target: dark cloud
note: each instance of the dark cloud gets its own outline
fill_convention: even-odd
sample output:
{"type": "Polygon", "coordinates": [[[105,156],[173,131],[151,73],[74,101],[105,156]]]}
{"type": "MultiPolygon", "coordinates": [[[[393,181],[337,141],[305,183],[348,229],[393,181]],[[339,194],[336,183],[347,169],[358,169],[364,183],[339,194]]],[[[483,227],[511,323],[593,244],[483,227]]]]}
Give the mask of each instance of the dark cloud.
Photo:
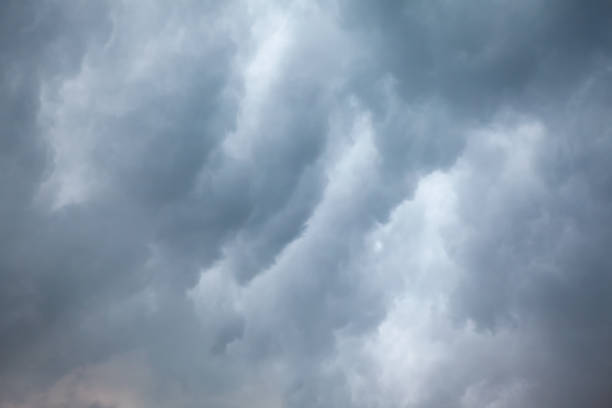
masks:
{"type": "Polygon", "coordinates": [[[494,114],[500,104],[536,110],[539,104],[549,105],[551,98],[568,97],[575,85],[609,49],[611,39],[609,30],[610,6],[608,1],[595,1],[586,5],[573,1],[552,2],[546,1],[527,2],[521,1],[511,3],[473,1],[465,3],[392,1],[383,3],[351,2],[343,3],[345,25],[358,32],[367,44],[373,44],[377,54],[377,67],[392,74],[400,83],[399,89],[408,100],[420,100],[437,96],[451,101],[454,108],[477,117],[494,114]]]}
{"type": "Polygon", "coordinates": [[[466,407],[608,406],[610,402],[612,321],[609,316],[612,282],[607,251],[611,238],[610,120],[612,9],[608,1],[481,1],[351,2],[323,3],[243,1],[224,2],[66,2],[5,1],[0,8],[0,116],[0,278],[0,407],[232,407],[243,406],[466,407]]]}

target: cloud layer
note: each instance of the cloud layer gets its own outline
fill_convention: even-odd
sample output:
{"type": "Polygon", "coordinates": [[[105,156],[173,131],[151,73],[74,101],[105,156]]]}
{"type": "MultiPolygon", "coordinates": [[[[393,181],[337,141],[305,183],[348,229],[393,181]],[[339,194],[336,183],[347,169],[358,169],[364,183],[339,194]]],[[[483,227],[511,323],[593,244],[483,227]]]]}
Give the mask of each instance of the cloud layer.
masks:
{"type": "Polygon", "coordinates": [[[116,1],[8,0],[0,5],[0,129],[0,408],[220,407],[609,407],[612,402],[612,262],[608,249],[612,243],[612,5],[607,1],[345,1],[116,1]]]}

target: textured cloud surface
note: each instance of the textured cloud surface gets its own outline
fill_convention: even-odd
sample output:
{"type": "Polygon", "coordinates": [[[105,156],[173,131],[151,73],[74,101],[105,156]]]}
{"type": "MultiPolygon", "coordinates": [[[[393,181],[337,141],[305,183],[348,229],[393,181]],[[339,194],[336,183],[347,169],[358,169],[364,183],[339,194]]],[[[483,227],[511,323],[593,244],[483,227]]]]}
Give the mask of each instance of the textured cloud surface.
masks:
{"type": "Polygon", "coordinates": [[[0,408],[390,407],[530,408],[611,407],[612,401],[612,4],[608,0],[320,1],[5,0],[0,9],[0,408]]]}

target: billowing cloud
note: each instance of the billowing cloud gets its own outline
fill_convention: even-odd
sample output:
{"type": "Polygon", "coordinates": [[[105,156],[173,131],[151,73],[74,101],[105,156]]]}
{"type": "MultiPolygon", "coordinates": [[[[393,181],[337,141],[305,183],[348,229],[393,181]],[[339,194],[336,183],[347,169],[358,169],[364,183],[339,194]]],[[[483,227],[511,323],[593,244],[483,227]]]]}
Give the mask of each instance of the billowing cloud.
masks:
{"type": "Polygon", "coordinates": [[[83,1],[5,1],[0,8],[1,92],[0,197],[0,408],[77,407],[609,407],[612,381],[612,274],[608,248],[612,242],[612,124],[612,8],[608,1],[452,1],[326,2],[240,0],[224,1],[83,1]]]}

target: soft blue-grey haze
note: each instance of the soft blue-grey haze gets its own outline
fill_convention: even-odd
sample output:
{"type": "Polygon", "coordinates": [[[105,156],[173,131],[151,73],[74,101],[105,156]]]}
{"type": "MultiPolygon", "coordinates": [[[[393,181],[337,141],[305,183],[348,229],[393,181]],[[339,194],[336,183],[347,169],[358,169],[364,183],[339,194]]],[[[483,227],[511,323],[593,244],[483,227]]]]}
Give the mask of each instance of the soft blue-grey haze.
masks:
{"type": "Polygon", "coordinates": [[[612,5],[609,0],[227,0],[3,0],[0,5],[0,408],[609,408],[612,404],[612,5]]]}

